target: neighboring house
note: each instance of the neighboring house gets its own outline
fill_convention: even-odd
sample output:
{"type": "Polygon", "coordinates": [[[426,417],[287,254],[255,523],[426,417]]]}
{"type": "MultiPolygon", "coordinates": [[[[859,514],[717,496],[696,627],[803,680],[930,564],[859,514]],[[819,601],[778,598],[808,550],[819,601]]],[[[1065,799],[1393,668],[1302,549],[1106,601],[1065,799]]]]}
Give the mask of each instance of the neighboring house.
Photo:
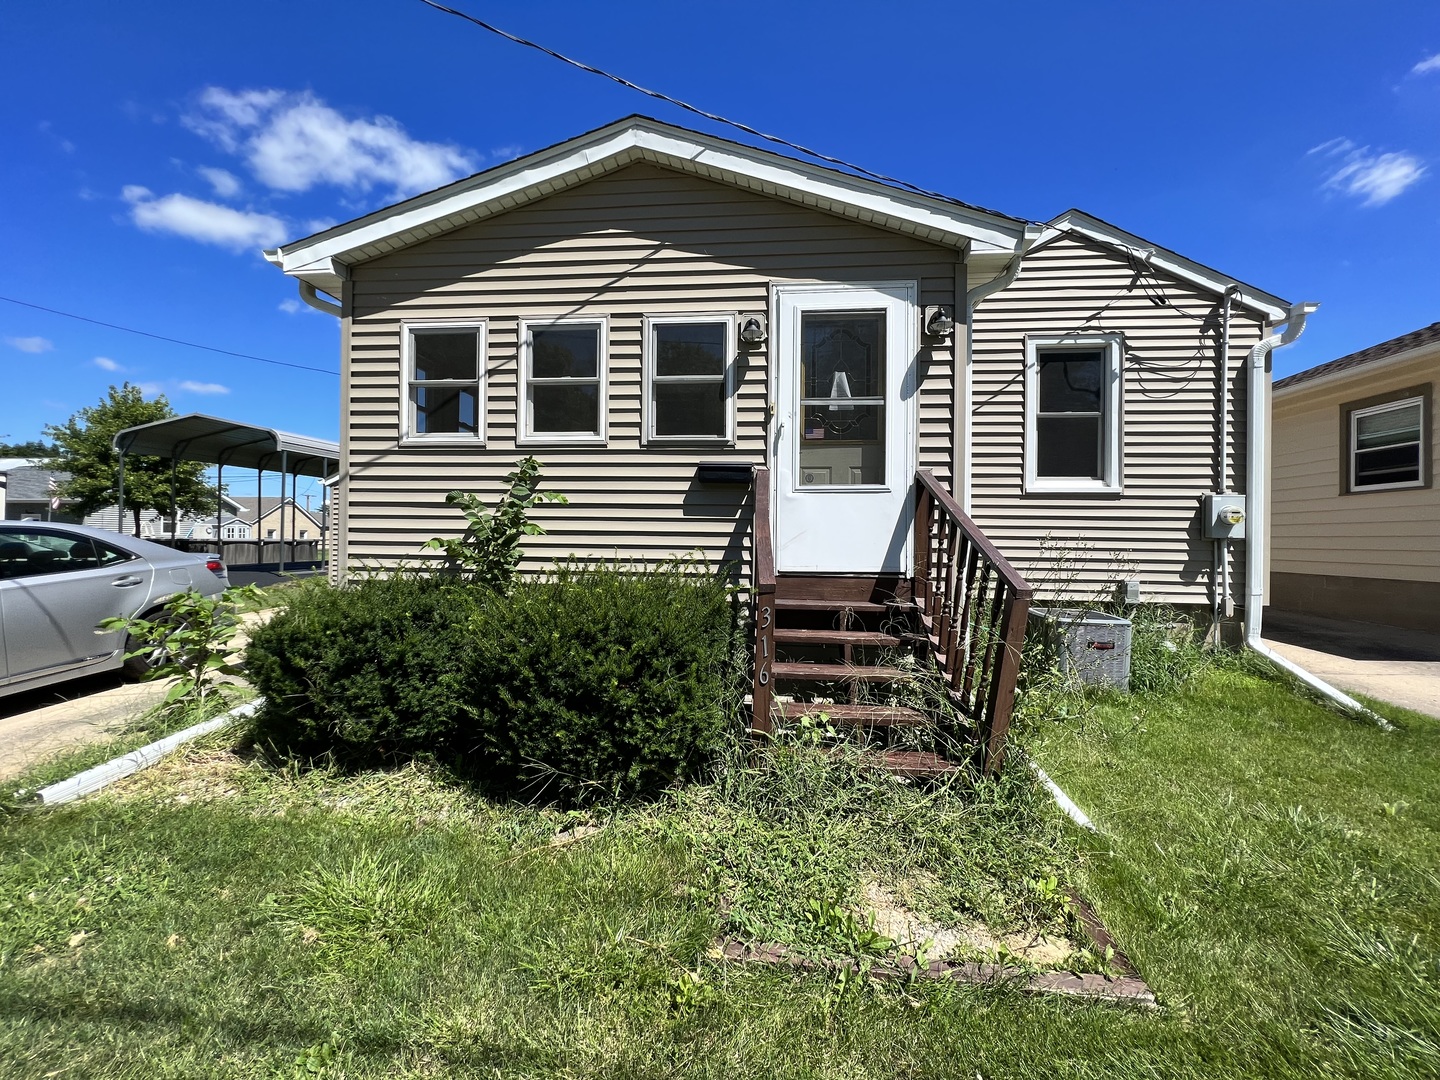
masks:
{"type": "Polygon", "coordinates": [[[69,473],[45,469],[38,461],[25,458],[0,458],[0,520],[50,520],[64,522],[79,522],[79,518],[69,510],[69,500],[56,500],[51,483],[60,483],[69,478],[69,473]]]}
{"type": "Polygon", "coordinates": [[[1440,321],[1425,327],[1277,381],[1273,390],[1273,533],[1270,564],[1270,605],[1286,610],[1440,631],[1440,491],[1434,486],[1440,451],[1435,411],[1436,389],[1440,382],[1440,321]]]}
{"type": "Polygon", "coordinates": [[[241,496],[235,498],[238,515],[250,528],[248,539],[279,539],[283,535],[288,540],[318,540],[324,536],[323,519],[318,512],[313,514],[289,498],[241,496]]]}
{"type": "MultiPolygon", "coordinates": [[[[151,509],[142,509],[140,516],[140,538],[157,540],[175,537],[187,539],[214,539],[216,530],[216,516],[213,512],[201,514],[182,512],[172,528],[171,518],[151,509]]],[[[129,535],[135,535],[135,521],[133,508],[126,507],[123,520],[119,520],[118,506],[110,505],[85,516],[84,524],[129,535]]],[[[242,506],[233,498],[227,495],[223,499],[222,530],[232,527],[235,515],[242,512],[242,506]]]]}
{"type": "Polygon", "coordinates": [[[775,561],[781,575],[909,575],[917,470],[929,470],[1041,591],[1110,596],[1123,581],[1143,599],[1211,609],[1246,602],[1244,545],[1219,547],[1199,513],[1205,493],[1247,491],[1247,355],[1275,325],[1304,317],[1283,300],[1075,210],[1042,225],[635,116],[265,254],[300,283],[302,298],[341,317],[342,457],[335,493],[337,572],[414,557],[428,537],[459,534],[464,520],[444,499],[455,488],[481,492],[491,502],[518,458],[532,453],[544,462],[543,486],[570,499],[535,511],[548,534],[527,541],[527,569],[567,557],[651,561],[696,550],[714,563],[737,562],[748,580],[754,533],[750,467],[768,466],[775,561]]]}

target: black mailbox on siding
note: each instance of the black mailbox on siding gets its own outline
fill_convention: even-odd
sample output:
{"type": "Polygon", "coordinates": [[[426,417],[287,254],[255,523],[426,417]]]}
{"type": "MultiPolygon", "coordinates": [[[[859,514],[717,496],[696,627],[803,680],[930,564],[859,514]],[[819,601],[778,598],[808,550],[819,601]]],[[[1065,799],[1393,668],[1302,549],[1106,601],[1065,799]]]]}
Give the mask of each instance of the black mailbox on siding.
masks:
{"type": "Polygon", "coordinates": [[[739,484],[750,485],[753,477],[753,466],[747,462],[723,461],[702,461],[697,464],[696,481],[703,483],[730,484],[739,484]]]}

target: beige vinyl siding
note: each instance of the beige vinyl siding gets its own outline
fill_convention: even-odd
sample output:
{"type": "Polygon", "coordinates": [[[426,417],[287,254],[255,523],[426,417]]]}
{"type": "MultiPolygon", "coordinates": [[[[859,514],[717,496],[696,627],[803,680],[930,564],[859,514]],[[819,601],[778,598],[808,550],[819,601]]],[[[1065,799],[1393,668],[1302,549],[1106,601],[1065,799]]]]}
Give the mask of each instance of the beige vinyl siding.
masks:
{"type": "MultiPolygon", "coordinates": [[[[1138,577],[1143,600],[1191,605],[1209,603],[1213,545],[1199,536],[1199,498],[1217,487],[1217,428],[1220,400],[1219,365],[1220,297],[1148,272],[1139,280],[1129,257],[1092,242],[1064,237],[1028,255],[1014,284],[983,302],[974,314],[973,463],[973,514],[979,525],[1046,597],[1062,586],[1076,599],[1110,597],[1118,579],[1138,577]],[[1024,359],[1026,334],[1060,335],[1086,332],[1123,332],[1120,494],[1027,494],[1024,490],[1024,359]]],[[[1224,479],[1231,491],[1245,491],[1245,357],[1263,332],[1259,316],[1233,304],[1230,332],[1230,439],[1224,479]]],[[[1243,544],[1234,544],[1231,559],[1231,596],[1243,600],[1243,544]]]]}
{"type": "MultiPolygon", "coordinates": [[[[920,304],[954,303],[956,251],[651,165],[635,165],[491,220],[459,229],[354,267],[348,284],[349,328],[345,560],[348,566],[392,562],[415,555],[424,539],[458,533],[464,519],[443,500],[452,489],[474,490],[492,500],[517,458],[531,451],[544,463],[544,487],[565,493],[570,505],[540,507],[534,516],[549,532],[527,543],[527,568],[538,569],[566,556],[652,561],[695,550],[713,562],[748,561],[751,527],[750,494],[746,486],[696,485],[695,466],[699,460],[765,461],[767,393],[766,350],[744,351],[737,370],[735,446],[642,447],[642,325],[646,314],[766,312],[772,283],[917,280],[920,304]],[[516,447],[518,320],[601,316],[608,318],[608,445],[516,447]],[[485,446],[399,445],[401,321],[483,318],[487,326],[485,446]]],[[[949,481],[954,387],[949,345],[921,350],[920,463],[949,481]]]]}
{"type": "Polygon", "coordinates": [[[1273,401],[1273,475],[1271,571],[1278,573],[1440,582],[1440,490],[1436,486],[1343,494],[1348,466],[1342,431],[1342,407],[1349,403],[1426,384],[1431,385],[1431,407],[1426,418],[1430,429],[1431,478],[1440,467],[1440,428],[1434,414],[1440,382],[1440,350],[1402,363],[1368,366],[1344,378],[1279,394],[1273,401]]]}

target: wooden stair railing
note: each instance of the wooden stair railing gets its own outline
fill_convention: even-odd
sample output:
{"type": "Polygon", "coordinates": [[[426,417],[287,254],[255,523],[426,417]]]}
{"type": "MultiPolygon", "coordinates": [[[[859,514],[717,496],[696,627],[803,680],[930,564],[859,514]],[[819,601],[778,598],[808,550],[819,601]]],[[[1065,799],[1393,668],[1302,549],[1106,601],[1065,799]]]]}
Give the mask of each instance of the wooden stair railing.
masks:
{"type": "Polygon", "coordinates": [[[752,696],[752,729],[766,734],[773,730],[772,707],[773,696],[772,669],[774,658],[775,604],[776,580],[771,522],[771,478],[769,469],[762,466],[754,470],[752,578],[755,648],[752,696]]]}
{"type": "Polygon", "coordinates": [[[997,774],[1003,762],[1006,738],[1013,708],[1026,623],[1033,591],[929,470],[919,470],[916,479],[913,598],[922,628],[947,682],[953,702],[974,725],[980,742],[981,765],[986,773],[997,774]]]}

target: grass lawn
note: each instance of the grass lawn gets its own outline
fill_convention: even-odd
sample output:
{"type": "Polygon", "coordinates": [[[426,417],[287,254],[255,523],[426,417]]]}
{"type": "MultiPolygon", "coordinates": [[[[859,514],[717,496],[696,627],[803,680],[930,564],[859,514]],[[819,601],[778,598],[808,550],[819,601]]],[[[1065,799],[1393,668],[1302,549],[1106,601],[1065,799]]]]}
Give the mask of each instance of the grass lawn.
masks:
{"type": "Polygon", "coordinates": [[[423,768],[360,775],[266,767],[214,741],[77,806],[0,815],[0,1076],[269,1077],[617,1077],[1426,1076],[1440,1071],[1440,843],[1434,793],[1440,760],[1440,722],[1409,716],[1395,734],[1350,723],[1254,675],[1217,669],[1173,693],[1100,699],[1064,722],[1030,723],[1029,750],[1107,832],[1081,838],[1031,786],[1024,768],[976,792],[927,792],[821,762],[802,745],[779,754],[770,770],[740,769],[655,804],[596,817],[491,803],[423,768]],[[848,912],[868,882],[888,883],[935,918],[1062,934],[1068,918],[1046,880],[1080,885],[1158,992],[1163,1008],[1148,1012],[1024,995],[1009,987],[887,985],[713,960],[709,945],[719,933],[792,941],[817,956],[882,948],[848,912]]]}

